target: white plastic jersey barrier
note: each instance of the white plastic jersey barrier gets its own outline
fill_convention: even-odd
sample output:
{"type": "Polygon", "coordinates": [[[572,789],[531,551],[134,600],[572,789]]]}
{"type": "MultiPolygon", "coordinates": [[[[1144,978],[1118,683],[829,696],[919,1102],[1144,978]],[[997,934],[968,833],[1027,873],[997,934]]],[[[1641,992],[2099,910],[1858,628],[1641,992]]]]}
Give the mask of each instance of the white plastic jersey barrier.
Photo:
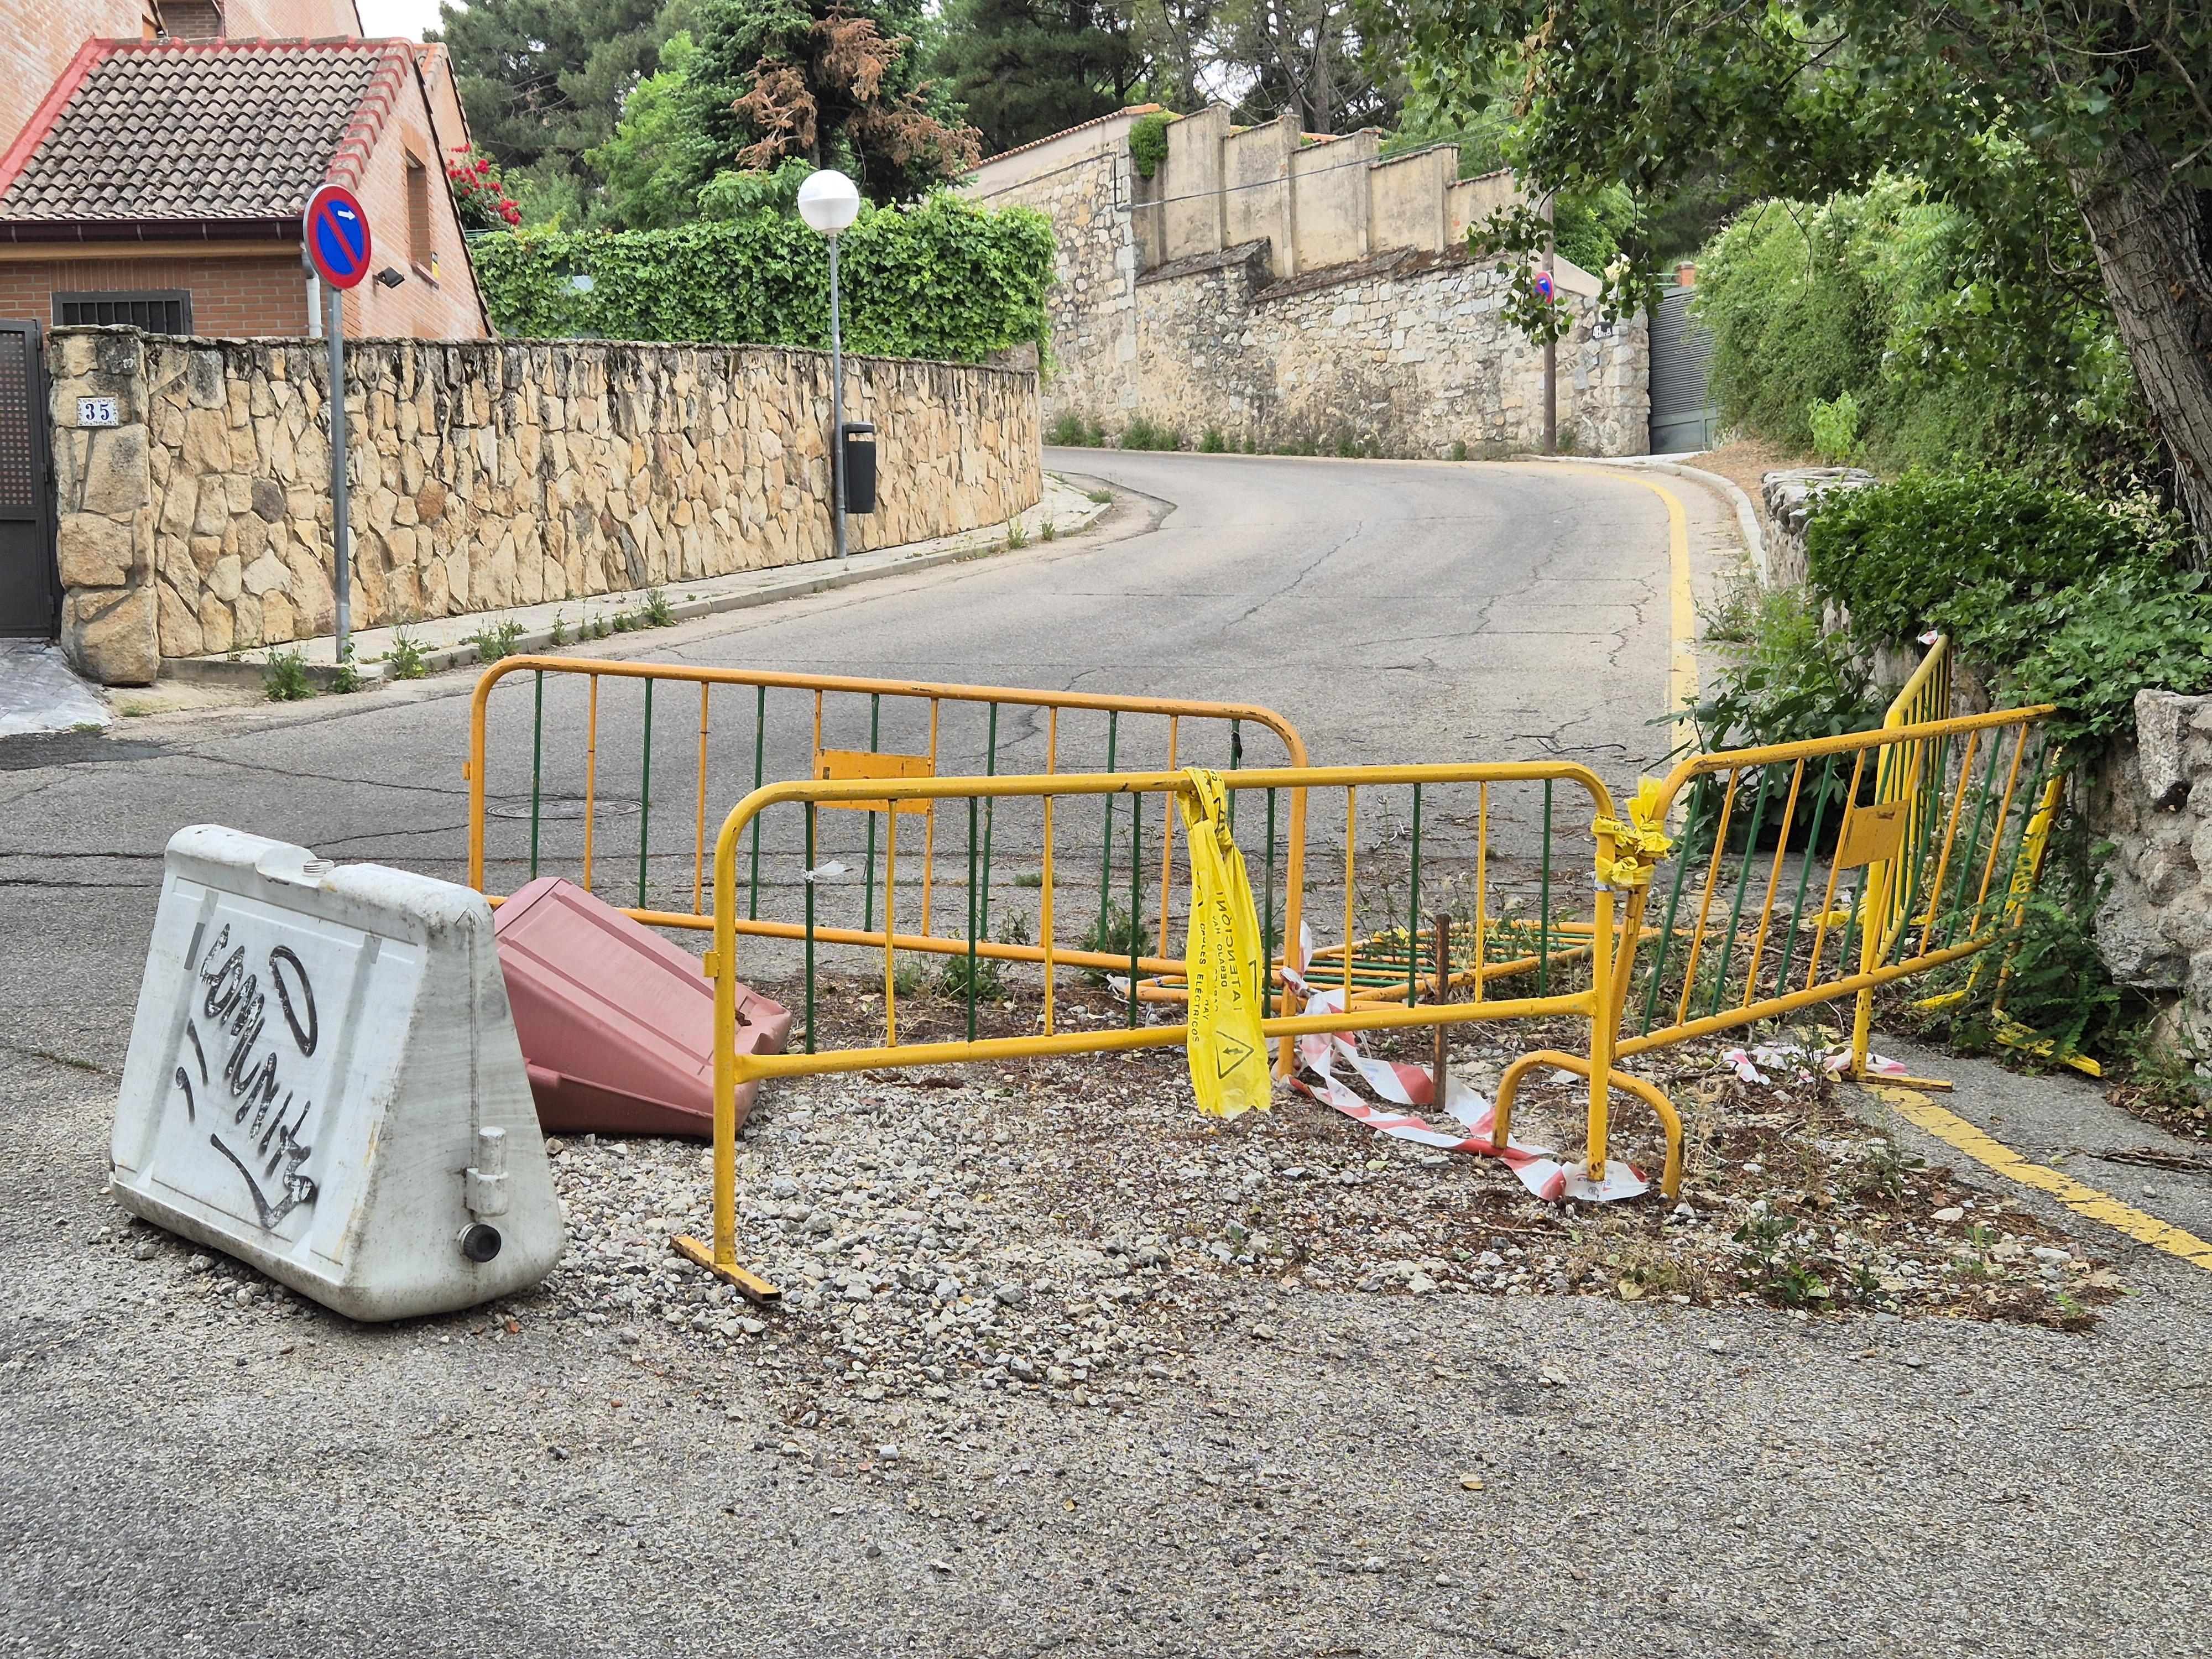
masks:
{"type": "Polygon", "coordinates": [[[492,912],[482,895],[456,884],[374,865],[336,866],[305,848],[218,826],[192,826],[173,836],[118,1106],[112,1151],[114,1191],[135,1213],[240,1258],[337,1311],[361,1320],[387,1320],[465,1307],[534,1283],[556,1261],[563,1244],[560,1214],[494,944],[492,912]]]}

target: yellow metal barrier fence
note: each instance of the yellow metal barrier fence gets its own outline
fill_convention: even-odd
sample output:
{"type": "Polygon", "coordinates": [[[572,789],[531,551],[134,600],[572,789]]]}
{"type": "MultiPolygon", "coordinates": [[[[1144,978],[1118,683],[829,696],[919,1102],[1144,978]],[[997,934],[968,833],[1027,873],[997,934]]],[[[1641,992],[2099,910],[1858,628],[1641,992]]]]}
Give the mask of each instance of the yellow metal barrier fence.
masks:
{"type": "MultiPolygon", "coordinates": [[[[1222,776],[1231,799],[1258,793],[1269,806],[1248,805],[1238,842],[1250,867],[1254,829],[1269,825],[1256,891],[1267,915],[1273,911],[1273,802],[1341,791],[1344,842],[1338,859],[1346,939],[1360,937],[1359,826],[1370,826],[1368,908],[1401,909],[1394,854],[1389,878],[1373,876],[1377,849],[1396,848],[1403,826],[1384,791],[1407,791],[1412,805],[1404,915],[1419,918],[1423,809],[1428,805],[1429,860],[1477,872],[1473,957],[1428,951],[1419,927],[1409,927],[1395,972],[1406,976],[1401,1005],[1360,998],[1351,951],[1314,988],[1341,988],[1346,1004],[1329,1012],[1290,1014],[1286,1005],[1297,963],[1294,933],[1290,959],[1253,962],[1249,970],[1284,991],[1283,1012],[1262,1022],[1286,1073],[1299,1036],[1563,1017],[1591,1022],[1587,1056],[1556,1054],[1553,1062],[1588,1078],[1589,1172],[1604,1176],[1611,1088],[1623,1085],[1651,1106],[1667,1138],[1665,1191],[1679,1185],[1681,1125],[1662,1094],[1613,1067],[1615,899],[1622,867],[1609,793],[1595,775],[1570,762],[1360,768],[1249,769],[1222,776]],[[1559,918],[1558,951],[1530,951],[1522,940],[1532,922],[1505,924],[1511,896],[1486,890],[1498,865],[1519,864],[1530,897],[1565,892],[1551,864],[1553,788],[1585,797],[1596,882],[1588,914],[1559,918]],[[1544,830],[1540,850],[1493,846],[1493,793],[1511,785],[1541,792],[1544,830]],[[1540,980],[1534,994],[1488,995],[1486,984],[1504,970],[1540,980]],[[1440,811],[1439,794],[1457,788],[1473,799],[1472,812],[1440,811]],[[1455,981],[1468,999],[1451,1001],[1455,981]]],[[[1134,947],[1108,964],[1125,970],[1121,1029],[1064,1030],[1054,1011],[1054,972],[1065,966],[1097,963],[1101,953],[1062,947],[1047,920],[1039,945],[1045,987],[1042,1030],[1011,1036],[979,1036],[973,1005],[959,1039],[902,1042],[896,933],[866,941],[805,923],[810,963],[817,943],[872,945],[882,952],[882,1041],[824,1051],[809,1019],[806,1043],[780,1054],[738,1054],[733,1039],[737,952],[745,899],[738,859],[748,831],[775,808],[798,808],[800,832],[772,837],[774,859],[817,860],[823,811],[855,808],[883,817],[887,830],[886,911],[897,904],[896,849],[898,820],[913,806],[964,803],[971,858],[987,804],[1034,803],[1044,916],[1056,881],[1054,807],[1085,800],[1127,802],[1133,906],[1151,859],[1143,844],[1148,802],[1164,826],[1190,781],[1184,772],[807,781],[770,785],[751,793],[725,818],[714,848],[714,945],[706,962],[717,996],[713,1238],[677,1241],[684,1254],[754,1296],[774,1294],[740,1267],[736,1255],[734,1197],[737,1090],[747,1081],[902,1066],[925,1066],[1183,1046],[1185,1024],[1142,1023],[1141,976],[1149,971],[1182,972],[1181,961],[1148,959],[1134,947]]],[[[1188,917],[1188,887],[1170,856],[1163,861],[1163,917],[1188,917]]],[[[1455,892],[1452,877],[1431,870],[1430,894],[1455,892]]],[[[974,974],[981,947],[970,927],[968,968],[974,974]]],[[[1534,834],[1534,799],[1524,819],[1534,834]]]]}
{"type": "Polygon", "coordinates": [[[1616,961],[1624,1027],[1620,1052],[1632,1054],[1851,995],[1984,950],[1998,937],[2037,861],[2057,780],[2047,775],[2055,756],[2036,731],[2049,708],[2039,707],[1907,725],[1816,740],[1701,756],[1683,763],[1645,798],[1647,813],[1662,819],[1686,795],[1689,813],[1656,928],[1645,927],[1660,889],[1638,895],[1626,922],[1640,943],[1616,961]]]}
{"type": "MultiPolygon", "coordinates": [[[[1006,861],[1003,840],[994,833],[996,798],[987,798],[979,834],[964,848],[969,914],[947,919],[935,895],[950,883],[939,868],[938,798],[912,798],[887,817],[872,780],[902,785],[951,769],[997,775],[1002,758],[1049,776],[1073,761],[1113,775],[1130,764],[1243,766],[1247,728],[1269,734],[1292,769],[1308,761],[1297,729],[1273,710],[1246,704],[526,655],[494,663],[478,679],[470,719],[468,882],[487,894],[489,821],[527,822],[527,838],[498,861],[526,868],[531,879],[556,866],[590,890],[609,865],[612,825],[635,818],[618,852],[628,915],[653,926],[706,930],[717,925],[704,906],[708,816],[732,797],[797,779],[854,781],[858,796],[824,805],[864,805],[852,868],[810,842],[799,876],[804,915],[789,914],[792,883],[763,884],[761,827],[754,820],[737,933],[806,945],[806,1031],[813,1030],[813,946],[846,945],[932,956],[1108,969],[1127,966],[1127,941],[1158,940],[1134,955],[1139,974],[1178,975],[1182,963],[1165,951],[1175,825],[1161,826],[1158,929],[1133,892],[1125,907],[1115,904],[1117,796],[1105,796],[1096,830],[1060,825],[1057,848],[1064,867],[1072,842],[1097,854],[1097,912],[1082,943],[1049,946],[1004,935],[993,919],[994,864],[1006,861]],[[504,681],[528,676],[528,794],[491,793],[493,692],[504,681]],[[902,816],[920,819],[919,906],[912,928],[898,930],[890,892],[902,816]],[[685,698],[678,742],[654,744],[655,693],[675,690],[685,698]],[[555,722],[582,729],[582,753],[547,750],[549,677],[556,690],[555,722]],[[716,694],[737,704],[735,752],[712,750],[716,694]],[[655,781],[681,815],[673,844],[655,847],[655,781]],[[858,912],[830,926],[817,915],[825,903],[858,912]],[[602,682],[639,691],[618,709],[602,682]],[[696,735],[688,703],[696,688],[696,735]]],[[[1291,790],[1279,827],[1269,799],[1268,859],[1280,844],[1282,909],[1268,915],[1268,944],[1297,948],[1304,881],[1304,794],[1291,790]]],[[[1040,931],[1049,937],[1059,922],[1048,885],[1040,931]]],[[[1024,867],[1012,879],[1033,886],[1039,872],[1024,867]]],[[[966,986],[972,1020],[977,975],[966,986]]],[[[909,840],[908,878],[917,872],[909,840]]]]}

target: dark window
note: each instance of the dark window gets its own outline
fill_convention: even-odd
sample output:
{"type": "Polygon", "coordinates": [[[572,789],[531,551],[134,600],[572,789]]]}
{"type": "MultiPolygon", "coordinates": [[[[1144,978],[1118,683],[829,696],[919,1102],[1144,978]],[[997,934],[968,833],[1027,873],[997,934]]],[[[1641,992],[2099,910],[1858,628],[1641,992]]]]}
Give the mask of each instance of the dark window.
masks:
{"type": "Polygon", "coordinates": [[[405,173],[410,263],[427,274],[434,270],[434,246],[432,231],[429,176],[427,164],[410,154],[406,157],[405,173]]]}
{"type": "Polygon", "coordinates": [[[113,325],[132,326],[149,332],[181,336],[191,334],[191,295],[187,290],[56,293],[53,297],[53,318],[56,326],[113,325]]]}

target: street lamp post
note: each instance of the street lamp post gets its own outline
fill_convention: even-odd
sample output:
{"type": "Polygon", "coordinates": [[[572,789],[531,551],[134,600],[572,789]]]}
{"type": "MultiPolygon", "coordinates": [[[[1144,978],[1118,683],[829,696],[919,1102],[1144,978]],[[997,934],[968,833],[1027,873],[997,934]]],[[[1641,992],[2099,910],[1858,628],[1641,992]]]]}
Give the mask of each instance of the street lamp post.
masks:
{"type": "Polygon", "coordinates": [[[856,219],[860,198],[853,180],[834,169],[822,169],[811,173],[801,185],[796,202],[800,216],[810,227],[829,240],[830,339],[832,362],[832,404],[833,532],[836,556],[842,560],[848,555],[838,253],[839,237],[856,219]]]}

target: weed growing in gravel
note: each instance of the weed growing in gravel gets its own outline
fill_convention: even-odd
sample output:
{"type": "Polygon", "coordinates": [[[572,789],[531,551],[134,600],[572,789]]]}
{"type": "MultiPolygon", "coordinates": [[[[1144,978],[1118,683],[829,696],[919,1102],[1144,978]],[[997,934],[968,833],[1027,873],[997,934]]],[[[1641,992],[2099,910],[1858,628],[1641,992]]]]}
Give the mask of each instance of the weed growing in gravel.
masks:
{"type": "Polygon", "coordinates": [[[895,961],[892,977],[893,988],[897,996],[907,997],[919,994],[927,988],[929,977],[924,964],[910,956],[902,956],[895,961]]]}
{"type": "Polygon", "coordinates": [[[465,636],[465,641],[476,646],[479,662],[489,664],[513,654],[523,630],[520,623],[510,618],[495,623],[488,624],[475,634],[465,636]]]}
{"type": "Polygon", "coordinates": [[[647,590],[638,616],[643,625],[657,628],[672,626],[675,621],[670,602],[664,590],[655,587],[647,590]]]}
{"type": "Polygon", "coordinates": [[[979,1000],[1000,1001],[1005,995],[1005,986],[1000,963],[993,957],[979,956],[972,962],[965,955],[950,957],[938,979],[938,990],[947,997],[963,1000],[969,994],[972,973],[973,993],[979,1000]]]}
{"type": "MultiPolygon", "coordinates": [[[[1128,912],[1109,902],[1078,941],[1080,949],[1123,957],[1150,953],[1151,935],[1142,919],[1133,919],[1128,912]]],[[[1093,985],[1103,985],[1107,980],[1107,970],[1086,968],[1085,975],[1093,985]]]]}
{"type": "Polygon", "coordinates": [[[1109,505],[1114,498],[1109,489],[1099,489],[1087,492],[1087,497],[1092,503],[1099,505],[1109,505]]]}
{"type": "Polygon", "coordinates": [[[1887,1139],[1871,1141],[1864,1153],[1843,1176],[1844,1189],[1851,1197],[1863,1202],[1879,1201],[1895,1202],[1905,1197],[1910,1172],[1923,1167],[1923,1159],[1903,1152],[1887,1139]]]}
{"type": "Polygon", "coordinates": [[[1825,1305],[1833,1295],[1814,1253],[1805,1249],[1798,1236],[1802,1231],[1810,1232],[1796,1218],[1763,1211],[1754,1212],[1732,1236],[1742,1248],[1741,1271],[1757,1293],[1768,1301],[1792,1309],[1825,1305]]]}
{"type": "Polygon", "coordinates": [[[422,648],[403,629],[396,631],[392,642],[384,654],[389,677],[395,680],[416,680],[427,677],[428,666],[422,648]]]}
{"type": "Polygon", "coordinates": [[[316,695],[303,655],[297,648],[288,652],[271,652],[266,659],[263,673],[265,698],[270,701],[286,702],[308,699],[316,695]]]}
{"type": "Polygon", "coordinates": [[[1043,882],[1042,871],[1026,871],[1018,873],[1013,879],[1013,884],[1019,888],[1041,889],[1043,882]]]}

